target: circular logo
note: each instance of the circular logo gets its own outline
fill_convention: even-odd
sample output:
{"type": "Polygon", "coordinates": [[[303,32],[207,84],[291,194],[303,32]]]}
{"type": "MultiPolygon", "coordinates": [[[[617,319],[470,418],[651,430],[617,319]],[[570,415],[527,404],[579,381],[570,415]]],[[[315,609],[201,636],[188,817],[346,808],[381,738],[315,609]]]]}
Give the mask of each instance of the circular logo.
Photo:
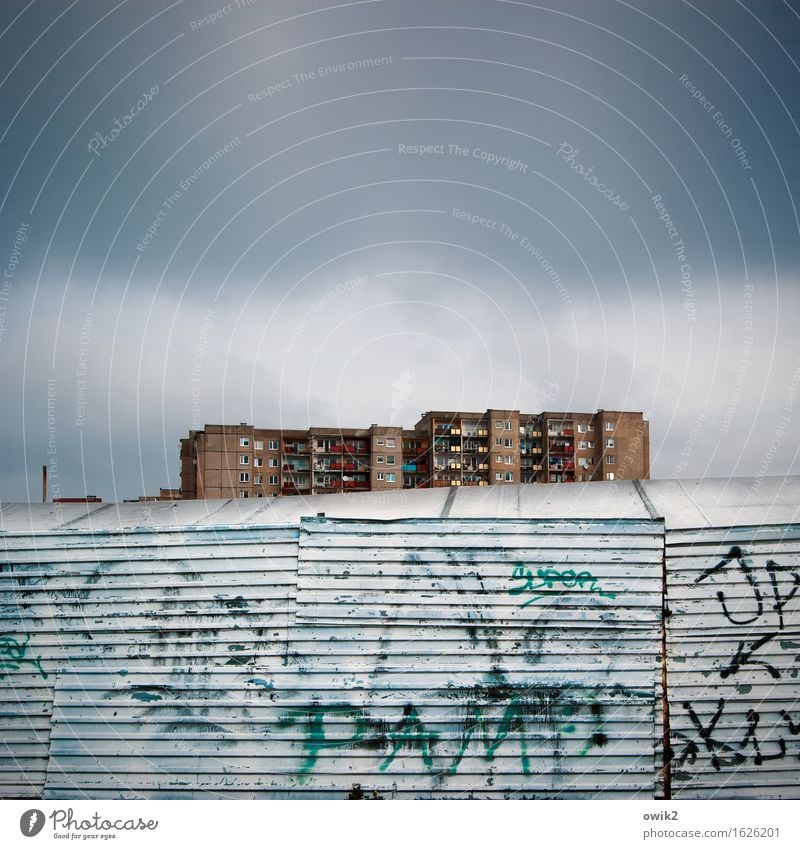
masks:
{"type": "Polygon", "coordinates": [[[45,815],[41,810],[35,809],[31,809],[22,814],[20,821],[20,829],[23,835],[30,837],[38,835],[44,826],[45,822],[45,815]]]}

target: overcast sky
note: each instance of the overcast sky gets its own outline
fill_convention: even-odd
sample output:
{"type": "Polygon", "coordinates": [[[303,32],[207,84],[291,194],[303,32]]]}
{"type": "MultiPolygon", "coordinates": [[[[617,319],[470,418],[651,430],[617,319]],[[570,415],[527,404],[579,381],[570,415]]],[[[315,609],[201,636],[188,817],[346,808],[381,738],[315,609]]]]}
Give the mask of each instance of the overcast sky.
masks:
{"type": "Polygon", "coordinates": [[[641,409],[651,421],[652,475],[657,478],[797,473],[800,420],[800,143],[800,10],[797,3],[653,0],[369,0],[325,3],[320,0],[121,0],[2,0],[0,7],[0,361],[2,365],[0,500],[39,500],[42,463],[62,497],[92,493],[114,501],[179,485],[178,440],[192,427],[221,422],[291,427],[414,423],[425,409],[641,409]]]}

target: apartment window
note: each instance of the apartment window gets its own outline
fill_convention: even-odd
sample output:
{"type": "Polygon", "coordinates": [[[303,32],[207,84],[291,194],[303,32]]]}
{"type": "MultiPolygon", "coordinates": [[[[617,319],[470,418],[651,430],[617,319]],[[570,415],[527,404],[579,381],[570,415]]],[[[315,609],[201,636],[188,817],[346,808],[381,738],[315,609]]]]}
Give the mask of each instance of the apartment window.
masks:
{"type": "Polygon", "coordinates": [[[376,444],[379,446],[383,446],[384,444],[384,439],[380,438],[379,437],[376,441],[376,444]]]}
{"type": "Polygon", "coordinates": [[[386,441],[386,448],[395,448],[396,446],[396,440],[393,438],[387,438],[386,441]]]}
{"type": "Polygon", "coordinates": [[[502,472],[496,472],[496,473],[495,477],[497,481],[502,481],[502,476],[503,478],[502,472]]]}
{"type": "Polygon", "coordinates": [[[605,430],[608,431],[613,431],[616,425],[612,422],[606,422],[605,425],[605,430]]]}
{"type": "Polygon", "coordinates": [[[269,467],[273,468],[277,468],[279,464],[279,462],[277,458],[269,458],[269,467]]]}
{"type": "Polygon", "coordinates": [[[380,471],[376,473],[376,478],[379,482],[384,480],[384,472],[380,471]]]}
{"type": "Polygon", "coordinates": [[[591,440],[588,440],[587,443],[587,448],[589,449],[593,449],[595,446],[595,442],[591,440]]]}
{"type": "Polygon", "coordinates": [[[274,486],[278,484],[278,477],[275,475],[270,475],[268,480],[270,485],[274,486]]]}
{"type": "Polygon", "coordinates": [[[250,443],[250,442],[249,438],[245,437],[241,437],[240,440],[240,446],[243,447],[249,447],[250,443]]]}
{"type": "Polygon", "coordinates": [[[497,429],[501,429],[502,427],[502,423],[499,421],[494,421],[494,428],[497,429]]]}
{"type": "Polygon", "coordinates": [[[505,480],[508,481],[513,481],[513,473],[511,472],[506,472],[505,475],[505,480]]]}
{"type": "Polygon", "coordinates": [[[615,446],[615,441],[613,438],[610,438],[606,439],[605,444],[607,448],[614,448],[615,446]]]}
{"type": "Polygon", "coordinates": [[[578,432],[581,433],[586,433],[587,429],[585,424],[578,424],[578,432]]]}
{"type": "Polygon", "coordinates": [[[606,473],[606,480],[612,481],[616,478],[615,477],[614,473],[606,473]]]}
{"type": "Polygon", "coordinates": [[[264,444],[262,440],[256,440],[255,443],[255,449],[258,450],[263,450],[264,444]]]}
{"type": "Polygon", "coordinates": [[[587,449],[587,441],[583,440],[582,440],[580,441],[579,442],[579,450],[583,450],[587,449]]]}
{"type": "Polygon", "coordinates": [[[395,463],[395,455],[387,455],[386,460],[387,465],[394,465],[395,463]]]}
{"type": "Polygon", "coordinates": [[[240,491],[239,496],[241,498],[248,498],[249,496],[249,492],[247,491],[240,491]]]}
{"type": "Polygon", "coordinates": [[[263,458],[259,457],[255,458],[254,459],[254,466],[258,467],[262,467],[263,465],[263,458]]]}
{"type": "MultiPolygon", "coordinates": [[[[325,445],[325,441],[322,439],[318,439],[317,442],[317,450],[324,450],[326,446],[325,445]]],[[[276,443],[276,447],[277,449],[277,445],[276,443]]],[[[272,447],[271,444],[270,447],[272,447]]]]}
{"type": "Polygon", "coordinates": [[[392,483],[396,481],[396,473],[392,472],[387,472],[386,477],[386,481],[388,482],[392,482],[392,483]]]}
{"type": "Polygon", "coordinates": [[[505,458],[505,463],[508,465],[513,465],[513,456],[511,455],[506,455],[505,458]]]}
{"type": "Polygon", "coordinates": [[[254,475],[253,482],[257,485],[261,485],[263,481],[263,476],[260,474],[256,474],[258,475],[254,475]]]}
{"type": "Polygon", "coordinates": [[[249,473],[247,472],[240,472],[240,476],[239,479],[240,483],[245,483],[249,482],[249,473]]]}
{"type": "Polygon", "coordinates": [[[588,432],[594,432],[595,428],[593,424],[589,424],[587,428],[588,432]]]}
{"type": "Polygon", "coordinates": [[[509,448],[513,448],[514,444],[513,439],[508,438],[504,440],[504,443],[505,447],[509,448]]]}
{"type": "Polygon", "coordinates": [[[615,455],[607,455],[606,458],[606,463],[609,464],[615,464],[615,455]]]}
{"type": "Polygon", "coordinates": [[[504,424],[504,428],[507,432],[512,430],[512,422],[507,420],[504,424]]]}
{"type": "Polygon", "coordinates": [[[377,455],[376,458],[376,462],[381,464],[384,463],[385,459],[384,455],[377,455]]]}
{"type": "Polygon", "coordinates": [[[498,446],[502,446],[502,441],[503,443],[502,437],[496,437],[495,440],[495,445],[498,446]]]}
{"type": "Polygon", "coordinates": [[[239,458],[239,463],[242,465],[249,465],[249,455],[242,454],[239,458]]]}
{"type": "Polygon", "coordinates": [[[270,451],[274,451],[278,450],[278,441],[276,440],[269,440],[268,443],[268,448],[270,451]]]}
{"type": "Polygon", "coordinates": [[[586,460],[589,465],[593,465],[594,463],[594,459],[593,457],[590,457],[586,458],[586,460]]]}
{"type": "Polygon", "coordinates": [[[258,492],[256,497],[259,498],[260,498],[264,497],[264,493],[262,492],[258,492]]]}

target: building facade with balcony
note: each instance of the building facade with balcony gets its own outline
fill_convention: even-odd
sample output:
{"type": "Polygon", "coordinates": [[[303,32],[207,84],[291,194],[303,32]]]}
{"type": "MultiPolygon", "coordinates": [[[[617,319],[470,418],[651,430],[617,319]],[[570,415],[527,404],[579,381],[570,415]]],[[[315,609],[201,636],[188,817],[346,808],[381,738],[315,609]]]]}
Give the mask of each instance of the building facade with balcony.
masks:
{"type": "Polygon", "coordinates": [[[209,425],[181,440],[181,497],[185,499],[271,497],[277,496],[421,488],[650,478],[649,424],[639,412],[599,410],[595,413],[549,412],[530,414],[508,409],[492,409],[482,412],[428,411],[412,429],[374,424],[363,429],[313,427],[307,430],[260,429],[245,423],[237,425],[209,425]]]}

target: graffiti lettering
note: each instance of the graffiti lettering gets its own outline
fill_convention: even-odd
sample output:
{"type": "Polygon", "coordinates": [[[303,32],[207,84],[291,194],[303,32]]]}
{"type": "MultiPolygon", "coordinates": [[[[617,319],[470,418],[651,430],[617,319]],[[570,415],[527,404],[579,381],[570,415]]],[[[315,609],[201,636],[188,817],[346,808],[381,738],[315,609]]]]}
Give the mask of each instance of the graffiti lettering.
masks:
{"type": "MultiPolygon", "coordinates": [[[[696,737],[692,739],[680,732],[673,732],[674,736],[682,740],[684,745],[683,751],[674,759],[678,767],[687,763],[693,766],[697,761],[703,747],[709,755],[713,768],[718,771],[727,767],[739,766],[748,760],[747,753],[750,747],[753,752],[752,763],[756,766],[760,766],[769,761],[781,760],[785,758],[787,753],[787,745],[784,736],[771,737],[765,742],[762,735],[759,740],[760,713],[752,709],[748,709],[745,716],[746,726],[743,737],[722,741],[715,736],[717,725],[724,714],[726,704],[724,698],[720,698],[715,713],[705,727],[690,703],[684,702],[683,706],[696,730],[696,737]],[[775,748],[769,754],[764,753],[764,745],[775,748]]],[[[781,718],[788,724],[786,729],[792,737],[800,735],[800,724],[795,725],[787,711],[781,711],[781,718]]]]}
{"type": "Polygon", "coordinates": [[[2,634],[0,638],[0,680],[3,680],[9,671],[14,672],[19,671],[22,664],[30,664],[38,671],[42,678],[46,680],[48,676],[41,664],[41,655],[35,658],[27,656],[30,639],[30,634],[24,635],[24,642],[9,634],[2,634]]]}
{"type": "Polygon", "coordinates": [[[365,707],[346,704],[320,705],[316,703],[305,709],[294,709],[278,720],[277,730],[302,726],[302,758],[297,774],[297,784],[305,784],[318,765],[320,757],[327,751],[341,749],[374,750],[382,759],[376,767],[381,772],[389,772],[402,749],[417,750],[425,771],[440,776],[456,774],[473,745],[478,744],[476,756],[489,763],[494,760],[499,749],[505,745],[513,752],[518,752],[521,771],[524,775],[532,774],[532,741],[528,723],[534,723],[536,745],[546,747],[549,756],[564,745],[562,734],[574,741],[570,746],[574,755],[585,756],[592,748],[605,746],[609,739],[603,730],[604,707],[584,690],[580,689],[559,705],[557,690],[536,696],[529,692],[506,695],[502,702],[493,702],[494,716],[488,713],[489,707],[470,700],[463,702],[464,718],[458,721],[459,733],[441,734],[426,723],[417,706],[407,702],[398,721],[371,716],[365,707]],[[542,735],[542,727],[550,727],[549,735],[542,735]],[[578,716],[585,711],[585,718],[579,723],[578,716]]]}
{"type": "Polygon", "coordinates": [[[752,659],[752,655],[759,649],[775,637],[777,637],[777,632],[765,635],[752,643],[745,652],[744,648],[747,641],[741,641],[738,646],[734,655],[728,666],[721,670],[720,677],[724,679],[738,672],[741,667],[749,664],[763,666],[773,678],[778,679],[781,677],[779,671],[773,666],[765,661],[752,659]]]}
{"type": "Polygon", "coordinates": [[[521,584],[508,590],[510,595],[519,595],[525,593],[537,593],[519,606],[525,607],[534,602],[548,596],[564,595],[567,590],[575,589],[604,598],[616,598],[616,593],[603,591],[597,584],[598,579],[588,571],[577,572],[570,569],[562,571],[545,567],[537,569],[535,577],[532,569],[526,567],[520,563],[516,563],[513,568],[512,580],[523,580],[521,584]]]}
{"type": "Polygon", "coordinates": [[[739,546],[733,546],[730,550],[729,554],[715,565],[707,569],[696,579],[695,585],[700,583],[710,576],[724,572],[732,561],[736,560],[739,568],[753,593],[757,608],[755,613],[749,618],[740,620],[734,619],[727,607],[724,591],[719,590],[716,595],[722,606],[723,612],[726,617],[731,623],[739,625],[749,624],[756,621],[763,614],[763,603],[761,593],[757,584],[757,577],[753,574],[751,561],[745,558],[739,546]]]}

